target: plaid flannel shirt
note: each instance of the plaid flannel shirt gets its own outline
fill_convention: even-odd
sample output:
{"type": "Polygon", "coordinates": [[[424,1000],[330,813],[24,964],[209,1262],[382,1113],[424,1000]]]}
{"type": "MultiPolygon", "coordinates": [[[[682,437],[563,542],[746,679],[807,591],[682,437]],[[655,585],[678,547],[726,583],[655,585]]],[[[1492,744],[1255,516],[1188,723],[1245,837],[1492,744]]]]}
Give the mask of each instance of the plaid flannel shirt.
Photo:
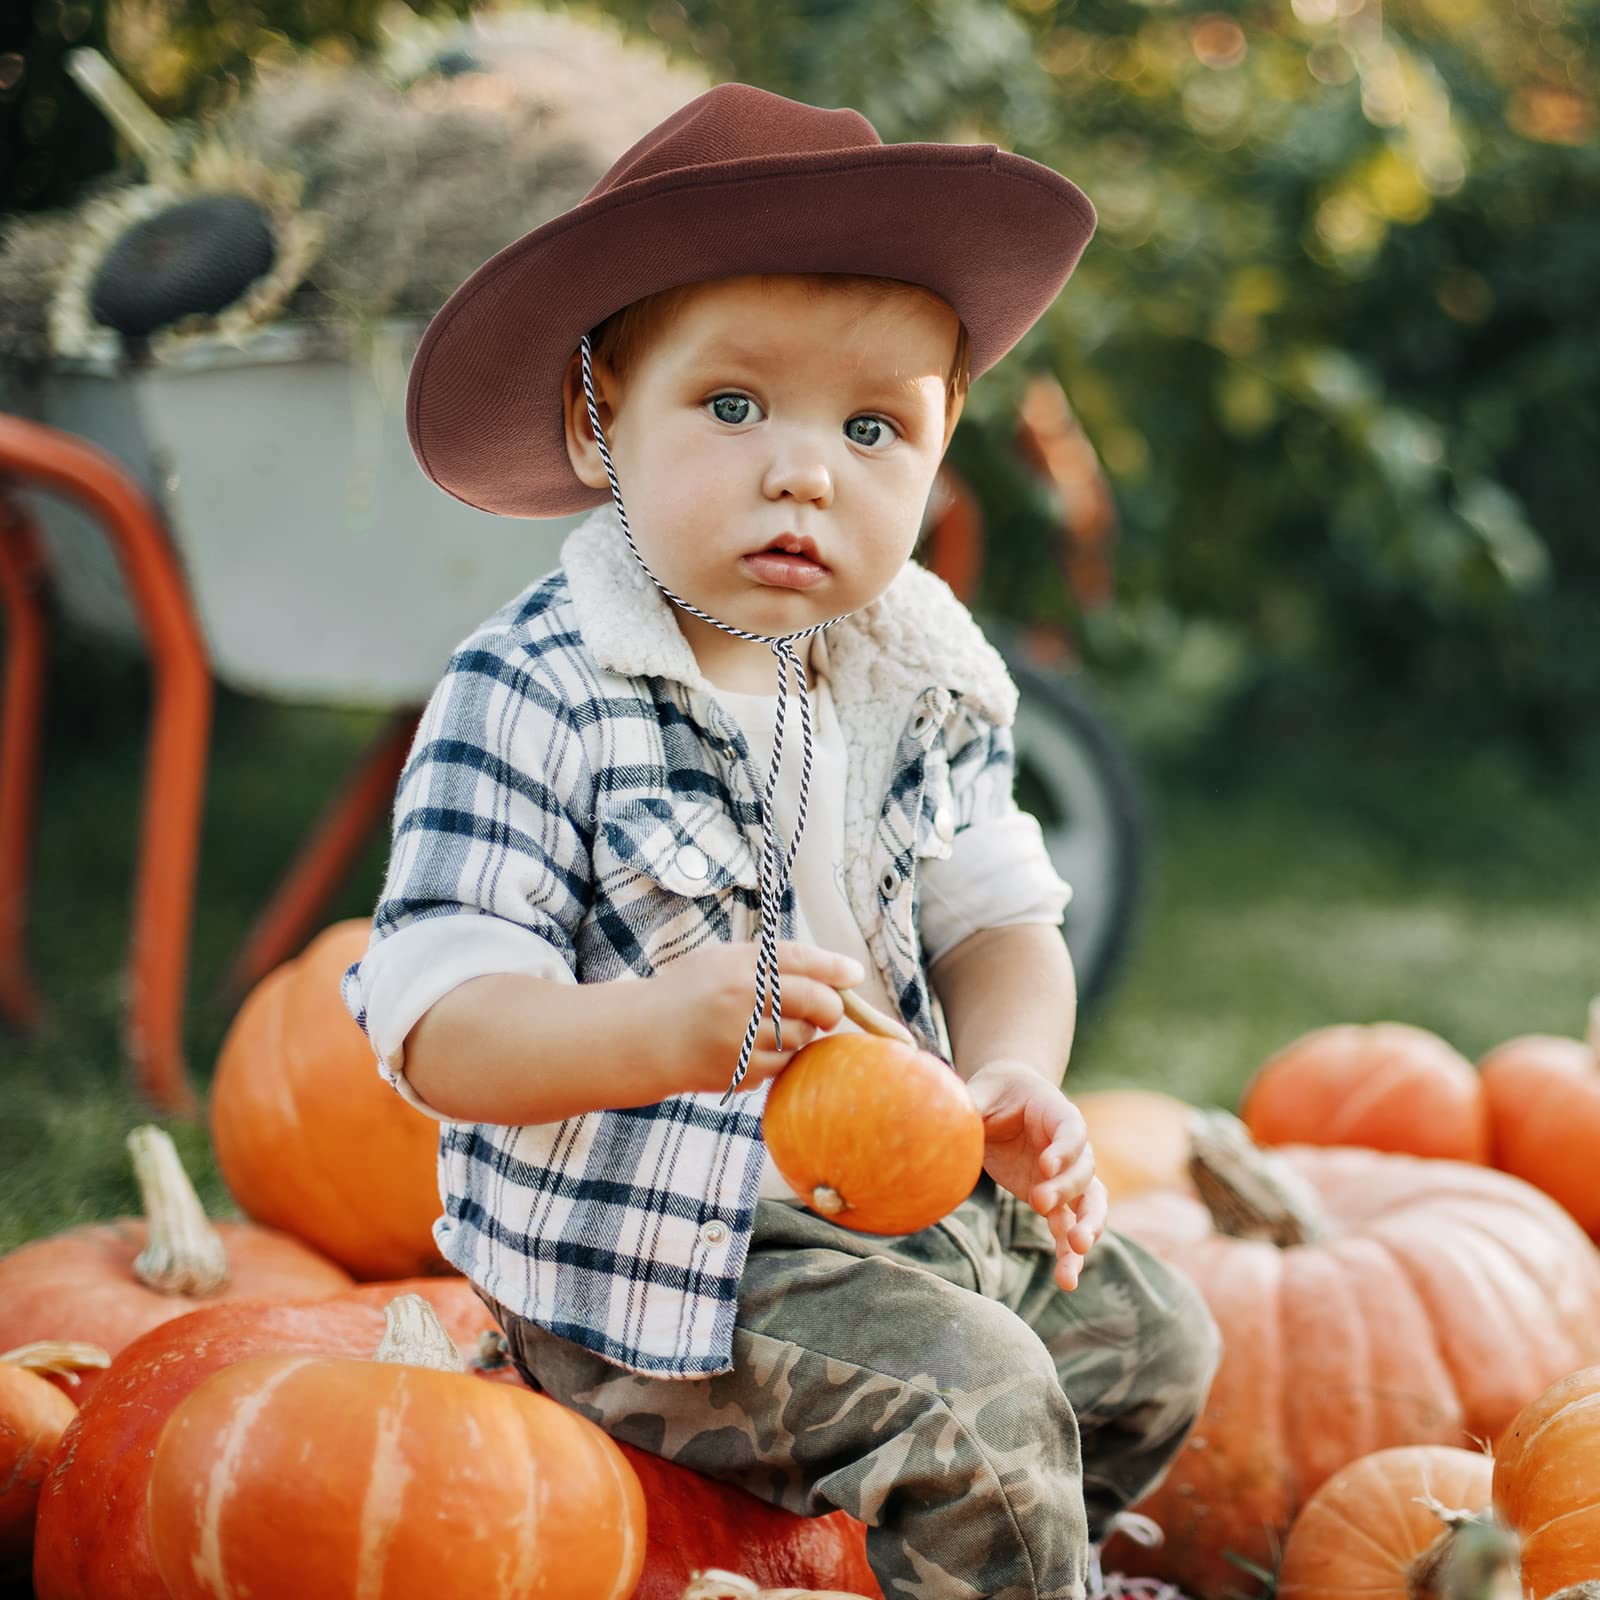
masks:
{"type": "MultiPolygon", "coordinates": [[[[703,675],[667,601],[634,559],[609,503],[568,534],[559,567],[513,599],[458,646],[425,711],[398,786],[391,857],[366,956],[344,975],[343,1000],[376,1048],[381,1071],[403,1094],[403,1030],[467,972],[522,971],[570,983],[645,977],[706,941],[757,938],[761,772],[740,727],[703,675]]],[[[718,1106],[719,1093],[693,1093],[529,1127],[441,1121],[437,1241],[442,1254],[499,1301],[630,1371],[677,1378],[729,1371],[737,1293],[761,1175],[763,1086],[718,1106]]],[[[948,1040],[919,934],[919,867],[989,842],[969,889],[973,927],[1002,922],[1054,885],[1055,923],[1072,891],[1054,875],[1037,822],[1014,805],[1011,725],[1018,695],[998,653],[941,579],[910,561],[882,597],[818,635],[848,748],[845,891],[887,991],[920,1044],[949,1060],[948,1040]]],[[[794,885],[780,902],[780,938],[796,937],[794,885]]]]}

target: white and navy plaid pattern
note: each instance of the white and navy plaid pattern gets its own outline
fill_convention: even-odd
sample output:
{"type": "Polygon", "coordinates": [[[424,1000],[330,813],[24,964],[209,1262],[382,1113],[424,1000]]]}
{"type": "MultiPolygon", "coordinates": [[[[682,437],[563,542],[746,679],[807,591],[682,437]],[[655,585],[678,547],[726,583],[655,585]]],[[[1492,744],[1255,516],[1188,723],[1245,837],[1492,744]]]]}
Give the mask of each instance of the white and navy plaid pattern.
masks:
{"type": "MultiPolygon", "coordinates": [[[[368,954],[422,918],[500,918],[495,929],[556,950],[574,982],[646,977],[708,940],[753,940],[759,915],[761,801],[743,729],[714,695],[669,675],[624,676],[600,664],[583,637],[565,566],[532,585],[459,645],[427,706],[400,781],[392,851],[368,954]],[[710,871],[696,877],[679,863],[688,844],[702,851],[710,871]]],[[[440,1188],[446,1210],[433,1229],[442,1254],[500,1302],[634,1372],[692,1377],[729,1370],[736,1299],[760,1179],[762,1087],[721,1106],[717,1093],[682,1094],[647,1107],[599,1111],[540,1126],[441,1123],[440,1188]]],[[[1014,811],[1011,730],[941,681],[909,694],[928,664],[919,658],[898,680],[904,697],[890,707],[836,695],[847,735],[879,737],[889,778],[880,799],[858,800],[877,817],[853,907],[887,988],[918,1041],[948,1059],[948,1043],[927,983],[918,931],[917,861],[952,851],[933,819],[945,806],[955,832],[1014,811]]],[[[915,568],[895,593],[932,594],[943,643],[927,660],[944,661],[971,620],[931,574],[915,568]]],[[[830,662],[858,664],[875,645],[864,633],[830,646],[830,662]]],[[[344,1001],[365,1031],[361,962],[344,975],[344,1001]]],[[[568,542],[615,534],[609,506],[568,542]]],[[[779,937],[795,938],[795,889],[784,886],[779,937]]]]}

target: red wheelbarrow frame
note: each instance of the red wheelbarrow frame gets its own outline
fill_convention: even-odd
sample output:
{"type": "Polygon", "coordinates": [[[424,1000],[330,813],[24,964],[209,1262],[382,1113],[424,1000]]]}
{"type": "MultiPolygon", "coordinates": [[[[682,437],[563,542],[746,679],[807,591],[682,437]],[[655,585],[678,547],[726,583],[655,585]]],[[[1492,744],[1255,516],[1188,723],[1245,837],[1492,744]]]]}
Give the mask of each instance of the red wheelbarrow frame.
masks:
{"type": "MultiPolygon", "coordinates": [[[[183,1057],[183,1019],[213,697],[213,674],[206,643],[161,513],[143,487],[109,454],[77,435],[17,417],[0,414],[0,593],[7,629],[3,713],[0,719],[0,1018],[22,1030],[37,1027],[46,1011],[26,961],[25,938],[43,706],[47,564],[36,524],[15,489],[44,490],[75,502],[101,525],[126,582],[153,667],[153,705],[148,738],[123,1038],[135,1088],[157,1111],[192,1118],[199,1106],[183,1057]]],[[[261,978],[304,946],[374,832],[386,822],[422,709],[419,705],[390,717],[324,811],[243,942],[222,986],[222,997],[235,1003],[261,978]]],[[[1016,448],[1059,497],[1064,576],[1078,606],[1089,611],[1109,600],[1116,515],[1108,484],[1058,382],[1047,373],[1029,377],[1018,417],[1016,448]]],[[[933,516],[918,557],[970,605],[983,567],[983,517],[975,494],[946,462],[936,478],[933,516]]],[[[1025,632],[1022,646],[1043,666],[1072,660],[1072,643],[1056,628],[1025,632]]]]}

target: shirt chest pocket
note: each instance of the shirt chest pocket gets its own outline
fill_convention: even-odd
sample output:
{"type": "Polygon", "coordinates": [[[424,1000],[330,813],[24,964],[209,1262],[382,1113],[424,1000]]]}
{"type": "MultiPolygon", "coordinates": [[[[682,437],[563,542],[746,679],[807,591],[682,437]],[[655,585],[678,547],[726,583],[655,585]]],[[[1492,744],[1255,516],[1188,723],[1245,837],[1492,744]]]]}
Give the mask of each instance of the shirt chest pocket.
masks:
{"type": "Polygon", "coordinates": [[[646,973],[709,940],[743,940],[753,936],[759,876],[759,863],[740,825],[718,802],[689,797],[663,796],[624,801],[601,814],[594,842],[596,885],[612,939],[633,969],[646,973]]]}

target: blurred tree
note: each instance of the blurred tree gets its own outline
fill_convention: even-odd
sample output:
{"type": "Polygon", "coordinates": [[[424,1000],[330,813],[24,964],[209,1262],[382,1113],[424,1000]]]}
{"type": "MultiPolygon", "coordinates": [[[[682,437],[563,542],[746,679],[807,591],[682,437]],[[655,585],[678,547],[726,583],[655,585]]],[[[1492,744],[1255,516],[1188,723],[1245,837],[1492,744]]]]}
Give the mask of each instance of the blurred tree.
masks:
{"type": "Polygon", "coordinates": [[[1228,711],[1270,711],[1290,724],[1338,716],[1408,736],[1443,719],[1484,735],[1507,731],[1557,759],[1600,712],[1600,545],[1590,532],[1600,429],[1600,149],[1596,142],[1595,0],[1032,0],[880,0],[872,6],[757,0],[610,0],[608,9],[708,62],[715,72],[820,104],[857,106],[887,139],[986,139],[1065,171],[1095,200],[1101,227],[1066,291],[1013,358],[977,387],[951,455],[981,482],[1006,486],[987,600],[1010,613],[1065,620],[1071,612],[1045,533],[1049,515],[1005,458],[1016,363],[1045,362],[1060,373],[1115,482],[1124,525],[1118,605],[1086,623],[1101,666],[1151,667],[1151,717],[1166,706],[1176,733],[1204,734],[1228,711]]]}
{"type": "MultiPolygon", "coordinates": [[[[114,166],[116,141],[105,121],[65,70],[65,57],[72,48],[89,45],[109,54],[153,109],[167,118],[216,111],[233,99],[257,60],[306,48],[340,60],[370,51],[377,41],[380,14],[402,0],[30,0],[0,7],[0,212],[50,209],[68,203],[87,181],[114,166]]],[[[427,0],[401,8],[426,16],[467,14],[470,0],[427,0]]]]}

